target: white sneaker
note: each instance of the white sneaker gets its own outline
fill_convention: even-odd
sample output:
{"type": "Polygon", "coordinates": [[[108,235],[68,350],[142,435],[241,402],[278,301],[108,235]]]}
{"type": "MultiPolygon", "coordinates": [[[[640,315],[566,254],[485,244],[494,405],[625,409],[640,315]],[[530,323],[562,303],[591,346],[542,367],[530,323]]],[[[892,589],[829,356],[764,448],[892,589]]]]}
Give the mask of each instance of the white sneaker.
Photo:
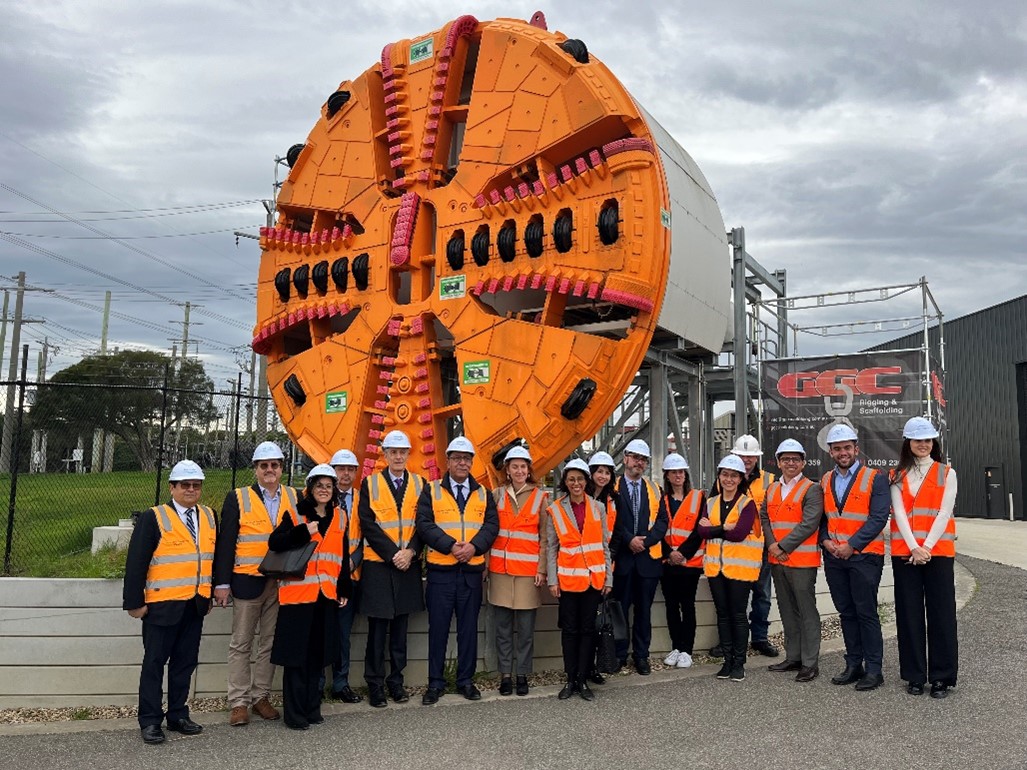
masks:
{"type": "Polygon", "coordinates": [[[686,668],[691,667],[693,661],[691,655],[686,652],[680,652],[675,665],[677,669],[678,668],[686,668]]]}
{"type": "Polygon", "coordinates": [[[664,664],[668,666],[675,666],[677,663],[681,654],[677,649],[673,649],[664,659],[664,664]]]}

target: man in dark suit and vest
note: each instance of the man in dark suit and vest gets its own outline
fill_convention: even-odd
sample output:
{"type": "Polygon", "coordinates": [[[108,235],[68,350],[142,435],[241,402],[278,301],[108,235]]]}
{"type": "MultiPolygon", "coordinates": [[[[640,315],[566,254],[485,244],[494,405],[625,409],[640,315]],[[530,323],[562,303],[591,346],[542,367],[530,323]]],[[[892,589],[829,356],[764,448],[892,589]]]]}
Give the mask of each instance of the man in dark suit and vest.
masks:
{"type": "Polygon", "coordinates": [[[427,590],[429,648],[428,653],[428,688],[422,698],[422,705],[435,704],[445,691],[444,667],[451,620],[455,611],[457,630],[457,689],[467,700],[480,700],[481,694],[472,681],[476,668],[478,619],[482,601],[485,554],[499,534],[499,517],[493,496],[469,475],[476,450],[468,439],[459,436],[447,446],[447,472],[442,479],[426,486],[417,503],[417,531],[427,547],[427,590]]]}
{"type": "Polygon", "coordinates": [[[140,673],[138,719],[143,741],[149,744],[162,743],[166,738],[161,726],[164,720],[162,679],[167,666],[168,686],[167,726],[169,730],[191,735],[201,733],[202,727],[190,719],[186,704],[191,678],[196,668],[203,621],[210,608],[216,525],[213,510],[199,504],[204,476],[202,469],[193,461],[183,460],[173,467],[169,476],[171,500],[140,515],[133,531],[127,555],[123,592],[123,607],[132,617],[141,619],[144,654],[140,673]]]}
{"type": "Polygon", "coordinates": [[[297,500],[295,490],[280,483],[285,459],[281,447],[267,440],[256,447],[251,459],[257,483],[230,491],[223,504],[214,565],[214,604],[224,608],[233,600],[233,621],[228,653],[228,682],[229,722],[233,727],[249,723],[249,710],[267,720],[277,720],[281,716],[269,701],[274,669],[270,659],[279,607],[277,581],[266,579],[257,569],[268,550],[267,541],[284,511],[295,512],[297,500]],[[259,628],[260,639],[251,675],[251,649],[259,628]]]}
{"type": "Polygon", "coordinates": [[[824,552],[824,571],[833,601],[838,612],[846,650],[844,671],[830,680],[837,685],[855,684],[855,690],[873,690],[882,684],[883,641],[877,598],[883,567],[885,546],[883,532],[890,516],[890,491],[886,474],[868,468],[860,461],[857,434],[848,424],[838,423],[829,430],[826,442],[835,467],[822,478],[825,516],[821,520],[819,539],[824,552]]]}
{"type": "MultiPolygon", "coordinates": [[[[662,571],[662,542],[669,524],[666,512],[660,504],[660,490],[643,476],[650,459],[650,449],[644,440],[636,439],[629,442],[624,452],[624,474],[617,482],[615,501],[617,514],[611,537],[610,551],[614,564],[612,596],[619,601],[629,622],[631,653],[637,672],[643,675],[650,675],[649,650],[652,636],[651,609],[662,571]],[[629,613],[634,608],[633,618],[629,613]]],[[[617,652],[621,667],[627,664],[629,640],[617,641],[617,652]]]]}
{"type": "Polygon", "coordinates": [[[359,495],[353,485],[359,469],[359,464],[356,455],[348,449],[341,449],[334,454],[329,463],[336,472],[338,505],[345,516],[349,543],[349,569],[352,586],[351,598],[338,612],[340,631],[340,649],[338,658],[332,665],[333,676],[331,694],[333,698],[348,703],[359,703],[364,699],[350,687],[349,678],[351,651],[351,633],[356,610],[363,557],[363,544],[358,513],[359,495]]]}

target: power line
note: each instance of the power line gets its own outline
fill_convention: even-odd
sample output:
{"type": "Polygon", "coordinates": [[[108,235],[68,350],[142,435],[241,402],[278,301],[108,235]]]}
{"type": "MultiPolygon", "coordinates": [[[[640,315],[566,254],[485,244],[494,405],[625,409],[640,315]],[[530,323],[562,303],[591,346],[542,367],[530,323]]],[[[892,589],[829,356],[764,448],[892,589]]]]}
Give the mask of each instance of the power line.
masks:
{"type": "MultiPolygon", "coordinates": [[[[87,210],[75,212],[64,211],[60,213],[74,216],[85,215],[116,215],[125,214],[130,216],[111,216],[110,220],[101,218],[93,219],[84,219],[81,221],[119,221],[123,219],[133,219],[152,218],[223,210],[261,203],[260,199],[245,200],[203,204],[194,204],[186,206],[112,210],[87,210]]],[[[67,221],[62,218],[56,219],[39,219],[41,212],[20,212],[5,210],[0,210],[0,216],[22,216],[34,218],[23,220],[3,220],[10,222],[60,222],[67,221]]]]}
{"type": "MultiPolygon", "coordinates": [[[[116,242],[132,240],[143,240],[199,236],[229,232],[245,228],[255,228],[261,225],[248,225],[241,227],[232,227],[186,233],[176,233],[145,235],[120,235],[78,236],[0,231],[3,235],[10,235],[18,237],[64,240],[106,240],[116,242]]],[[[228,293],[220,287],[216,287],[224,293],[228,293]]],[[[193,276],[186,271],[181,271],[188,275],[193,276]]]]}

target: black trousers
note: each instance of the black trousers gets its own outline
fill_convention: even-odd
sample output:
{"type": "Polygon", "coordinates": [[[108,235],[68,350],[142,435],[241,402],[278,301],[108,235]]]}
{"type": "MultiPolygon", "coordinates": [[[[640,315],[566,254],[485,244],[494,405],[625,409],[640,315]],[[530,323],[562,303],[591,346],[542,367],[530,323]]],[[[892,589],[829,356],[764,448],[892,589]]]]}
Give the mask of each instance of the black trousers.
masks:
{"type": "Polygon", "coordinates": [[[367,617],[368,627],[365,655],[365,666],[364,677],[370,689],[381,688],[387,683],[390,688],[398,688],[403,686],[404,680],[403,672],[407,663],[407,640],[409,615],[404,614],[388,619],[367,617]],[[385,651],[387,637],[391,669],[387,679],[385,671],[385,651]]]}
{"type": "Polygon", "coordinates": [[[843,560],[824,553],[825,575],[833,601],[838,612],[846,650],[845,657],[846,665],[850,667],[864,666],[867,674],[878,674],[882,673],[883,653],[883,639],[878,609],[878,590],[882,574],[884,557],[874,554],[864,554],[843,560]]]}
{"type": "Polygon", "coordinates": [[[692,654],[695,640],[696,624],[695,598],[699,579],[703,572],[702,567],[674,566],[667,564],[664,568],[661,584],[665,602],[668,629],[671,639],[673,649],[692,654]]]}
{"type": "MultiPolygon", "coordinates": [[[[659,577],[645,577],[640,575],[633,569],[619,574],[615,574],[612,592],[614,597],[621,603],[630,630],[631,653],[634,660],[648,659],[652,634],[651,611],[656,591],[660,581],[659,577]]],[[[617,640],[617,656],[624,661],[628,655],[628,640],[617,640]]]]}
{"type": "Polygon", "coordinates": [[[596,618],[601,592],[592,586],[582,592],[561,591],[559,599],[558,616],[558,624],[560,629],[565,671],[569,682],[574,682],[585,678],[592,668],[595,655],[595,638],[596,618]]]}
{"type": "Polygon", "coordinates": [[[738,663],[744,664],[749,640],[749,626],[747,616],[749,595],[754,583],[727,578],[721,574],[707,579],[716,610],[719,635],[721,644],[725,652],[725,661],[729,656],[738,663]]]}
{"type": "Polygon", "coordinates": [[[958,662],[958,649],[954,575],[954,559],[950,557],[935,557],[925,564],[917,566],[908,563],[905,557],[893,557],[894,591],[901,679],[912,683],[941,682],[952,687],[957,684],[958,662]]]}
{"type": "Polygon", "coordinates": [[[472,684],[477,662],[478,620],[483,594],[483,572],[468,572],[458,568],[454,570],[434,569],[427,569],[426,598],[428,617],[428,685],[433,688],[445,691],[446,681],[444,672],[450,625],[455,613],[456,619],[457,645],[457,662],[456,685],[460,687],[472,684]]]}
{"type": "MultiPolygon", "coordinates": [[[[322,687],[321,683],[324,670],[325,654],[324,646],[328,599],[323,596],[319,596],[315,605],[309,633],[306,655],[301,666],[283,666],[283,718],[286,724],[298,728],[321,720],[322,687]]],[[[333,614],[331,622],[338,622],[333,614]]]]}
{"type": "Polygon", "coordinates": [[[177,721],[190,716],[186,705],[191,679],[197,665],[200,640],[204,618],[199,612],[194,601],[188,601],[179,623],[172,625],[157,625],[142,619],[142,635],[144,654],[140,673],[138,719],[140,727],[160,725],[166,716],[162,708],[164,667],[168,668],[168,709],[166,715],[169,721],[177,721]]]}

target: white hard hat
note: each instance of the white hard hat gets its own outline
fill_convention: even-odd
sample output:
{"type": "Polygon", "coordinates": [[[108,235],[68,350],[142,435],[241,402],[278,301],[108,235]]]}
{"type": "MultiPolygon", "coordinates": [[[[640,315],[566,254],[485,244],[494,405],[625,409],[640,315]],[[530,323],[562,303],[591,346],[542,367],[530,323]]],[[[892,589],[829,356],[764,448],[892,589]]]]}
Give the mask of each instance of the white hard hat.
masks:
{"type": "Polygon", "coordinates": [[[919,440],[934,439],[939,437],[939,432],[934,426],[929,419],[922,417],[913,417],[908,420],[905,425],[903,431],[903,438],[919,440]]]}
{"type": "Polygon", "coordinates": [[[801,443],[794,439],[786,439],[780,443],[776,451],[775,456],[779,456],[785,453],[796,453],[805,457],[806,455],[805,451],[801,443]]]}
{"type": "Polygon", "coordinates": [[[504,463],[508,462],[515,459],[520,459],[531,463],[532,459],[528,450],[521,446],[514,446],[504,455],[504,463]]]}
{"type": "Polygon", "coordinates": [[[458,436],[451,441],[446,450],[446,455],[455,452],[462,452],[474,455],[475,454],[475,450],[470,440],[462,436],[458,436]]]}
{"type": "Polygon", "coordinates": [[[382,442],[382,449],[400,448],[411,449],[412,446],[408,437],[402,430],[393,430],[386,434],[382,442]]]}
{"type": "Polygon", "coordinates": [[[679,453],[671,453],[663,460],[663,471],[680,470],[688,470],[688,464],[686,459],[679,453]]]}
{"type": "Polygon", "coordinates": [[[647,458],[651,458],[651,452],[649,446],[644,440],[638,439],[634,439],[628,443],[624,450],[625,453],[631,453],[643,456],[647,458]]]}
{"type": "Polygon", "coordinates": [[[825,443],[829,444],[844,442],[848,441],[857,442],[858,440],[857,434],[851,426],[845,423],[837,423],[830,428],[827,435],[825,443]]]}
{"type": "Polygon", "coordinates": [[[748,433],[738,437],[733,446],[732,453],[739,456],[753,456],[758,457],[762,456],[762,451],[758,440],[753,436],[748,433]]]}
{"type": "Polygon", "coordinates": [[[564,467],[562,473],[562,477],[566,477],[567,473],[571,470],[579,470],[585,474],[586,478],[590,477],[589,467],[584,460],[576,458],[568,462],[564,467]]]}
{"type": "Polygon", "coordinates": [[[355,454],[351,451],[347,449],[340,449],[333,455],[329,463],[332,466],[359,466],[359,463],[355,454]]]}
{"type": "Polygon", "coordinates": [[[264,460],[284,460],[285,458],[281,448],[273,442],[269,441],[264,441],[257,445],[252,456],[251,462],[256,462],[264,460]]]}
{"type": "Polygon", "coordinates": [[[306,477],[306,482],[309,483],[313,478],[320,477],[325,477],[330,478],[334,483],[336,479],[336,475],[333,467],[330,465],[322,463],[314,466],[308,473],[306,477]]]}
{"type": "Polygon", "coordinates": [[[169,475],[169,482],[176,482],[186,480],[205,480],[204,472],[198,464],[190,460],[182,460],[174,465],[169,475]]]}
{"type": "Polygon", "coordinates": [[[729,454],[721,460],[718,465],[718,469],[727,469],[739,472],[744,477],[746,471],[744,463],[737,454],[729,454]]]}
{"type": "Polygon", "coordinates": [[[612,456],[606,452],[600,451],[593,454],[588,463],[589,467],[604,466],[608,466],[611,468],[615,468],[615,462],[612,456]]]}

